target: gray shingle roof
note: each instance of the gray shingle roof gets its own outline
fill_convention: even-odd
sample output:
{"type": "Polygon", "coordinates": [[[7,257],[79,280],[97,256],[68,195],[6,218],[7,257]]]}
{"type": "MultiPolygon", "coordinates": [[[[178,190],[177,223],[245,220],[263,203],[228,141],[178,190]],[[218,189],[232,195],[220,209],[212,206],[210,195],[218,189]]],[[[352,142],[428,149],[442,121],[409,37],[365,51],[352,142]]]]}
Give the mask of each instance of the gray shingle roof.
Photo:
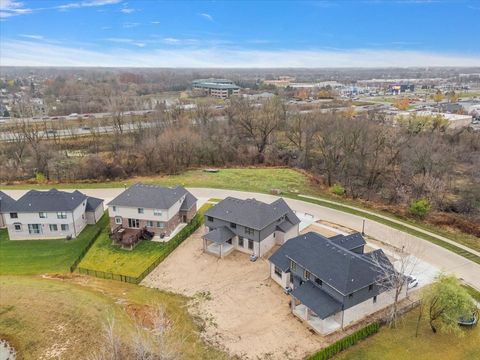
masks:
{"type": "Polygon", "coordinates": [[[202,236],[204,239],[212,241],[218,244],[221,244],[233,238],[236,235],[230,229],[224,226],[217,228],[202,236]]]}
{"type": "Polygon", "coordinates": [[[31,190],[16,201],[14,208],[16,212],[43,212],[72,211],[78,207],[81,203],[87,199],[86,195],[76,190],[72,193],[55,189],[50,189],[52,190],[44,191],[31,190]]]}
{"type": "Polygon", "coordinates": [[[15,200],[6,194],[4,192],[0,191],[0,213],[9,212],[14,210],[16,202],[15,200]]]}
{"type": "MultiPolygon", "coordinates": [[[[325,237],[316,233],[311,232],[298,236],[289,240],[279,249],[287,259],[292,260],[343,294],[346,295],[374,283],[378,277],[380,272],[377,266],[369,258],[362,254],[357,254],[344,248],[325,237]]],[[[275,253],[270,259],[275,265],[284,263],[279,261],[275,253]]]]}
{"type": "Polygon", "coordinates": [[[197,198],[190,193],[191,192],[186,191],[187,193],[184,201],[182,204],[180,209],[183,210],[189,210],[197,202],[197,198]]]}
{"type": "Polygon", "coordinates": [[[316,286],[310,281],[307,281],[307,282],[298,287],[292,292],[292,296],[298,299],[303,304],[313,311],[319,318],[324,319],[338,312],[342,308],[342,304],[333,298],[324,291],[316,286]]]}
{"type": "Polygon", "coordinates": [[[365,245],[366,243],[361,233],[357,232],[352,234],[346,235],[339,234],[329,238],[330,241],[334,243],[339,245],[348,250],[352,250],[365,245]]]}
{"type": "Polygon", "coordinates": [[[87,199],[86,210],[87,211],[89,212],[94,211],[102,204],[104,200],[102,199],[92,197],[88,197],[87,199]]]}
{"type": "Polygon", "coordinates": [[[253,199],[249,199],[243,200],[231,197],[228,197],[206,211],[205,215],[226,221],[231,222],[258,230],[261,230],[278,220],[282,215],[287,215],[289,221],[293,224],[298,224],[300,221],[283,199],[279,199],[269,204],[253,199]]]}
{"type": "Polygon", "coordinates": [[[107,204],[110,205],[132,207],[140,207],[152,209],[168,209],[176,203],[180,198],[188,193],[186,189],[180,186],[173,188],[163,187],[152,185],[146,185],[138,183],[130,187],[107,204]]]}

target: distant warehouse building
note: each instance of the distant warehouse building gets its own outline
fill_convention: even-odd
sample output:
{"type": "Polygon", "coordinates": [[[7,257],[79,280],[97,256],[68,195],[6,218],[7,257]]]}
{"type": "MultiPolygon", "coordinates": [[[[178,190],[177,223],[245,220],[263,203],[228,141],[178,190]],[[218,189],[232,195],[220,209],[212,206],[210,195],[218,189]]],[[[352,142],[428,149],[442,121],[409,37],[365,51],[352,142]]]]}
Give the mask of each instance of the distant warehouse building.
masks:
{"type": "Polygon", "coordinates": [[[192,88],[194,92],[201,93],[206,95],[224,99],[229,97],[233,95],[238,95],[240,91],[240,87],[236,85],[233,81],[225,79],[215,79],[211,78],[209,79],[200,79],[192,81],[192,88]]]}

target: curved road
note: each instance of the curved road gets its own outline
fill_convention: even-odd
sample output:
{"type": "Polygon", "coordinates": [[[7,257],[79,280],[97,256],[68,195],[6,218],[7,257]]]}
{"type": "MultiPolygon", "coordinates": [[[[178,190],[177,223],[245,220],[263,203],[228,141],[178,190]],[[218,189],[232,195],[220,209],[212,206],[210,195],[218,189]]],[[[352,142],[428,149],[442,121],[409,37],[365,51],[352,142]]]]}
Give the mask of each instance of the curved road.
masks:
{"type": "MultiPolygon", "coordinates": [[[[452,273],[471,285],[480,290],[480,265],[430,242],[369,219],[365,219],[365,233],[378,240],[400,248],[404,246],[409,253],[445,272],[452,273]]],[[[357,231],[362,231],[364,218],[319,205],[299,200],[284,198],[287,203],[296,211],[312,214],[316,218],[348,227],[357,231]]],[[[278,196],[256,193],[220,189],[198,188],[188,188],[194,195],[201,200],[212,198],[224,198],[228,196],[232,196],[243,199],[252,198],[269,203],[279,198],[278,196]]],[[[79,189],[88,195],[105,199],[106,203],[122,192],[124,188],[107,188],[103,189],[79,189]]],[[[10,195],[18,199],[26,190],[4,190],[10,195]]]]}

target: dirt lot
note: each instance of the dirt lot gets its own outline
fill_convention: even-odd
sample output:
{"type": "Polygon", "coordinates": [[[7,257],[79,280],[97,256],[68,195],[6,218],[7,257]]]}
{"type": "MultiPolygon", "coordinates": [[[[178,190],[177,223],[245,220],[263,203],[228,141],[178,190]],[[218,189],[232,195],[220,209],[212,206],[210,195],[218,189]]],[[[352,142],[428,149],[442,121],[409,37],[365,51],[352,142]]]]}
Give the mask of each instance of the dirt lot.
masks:
{"type": "Polygon", "coordinates": [[[269,268],[267,260],[261,259],[252,264],[247,255],[235,251],[225,258],[220,260],[212,255],[202,253],[201,229],[194,234],[177,249],[143,281],[142,285],[154,287],[194,297],[190,310],[196,315],[200,315],[206,324],[205,336],[212,342],[226,348],[230,353],[246,359],[300,359],[325,345],[325,339],[320,336],[312,334],[301,322],[290,313],[288,296],[284,295],[280,287],[269,278],[269,268]]]}

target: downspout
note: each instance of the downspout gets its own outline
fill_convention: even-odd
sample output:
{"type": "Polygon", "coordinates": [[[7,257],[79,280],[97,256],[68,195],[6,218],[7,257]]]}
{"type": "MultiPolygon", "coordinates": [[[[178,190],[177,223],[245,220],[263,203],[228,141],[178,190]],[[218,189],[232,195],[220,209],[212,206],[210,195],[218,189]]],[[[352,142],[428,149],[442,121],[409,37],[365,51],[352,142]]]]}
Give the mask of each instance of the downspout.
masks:
{"type": "Polygon", "coordinates": [[[342,320],[341,327],[343,331],[344,328],[344,307],[342,304],[342,320]]]}
{"type": "Polygon", "coordinates": [[[73,211],[71,212],[72,216],[73,224],[75,237],[77,236],[75,223],[75,219],[73,213],[73,211]]]}

